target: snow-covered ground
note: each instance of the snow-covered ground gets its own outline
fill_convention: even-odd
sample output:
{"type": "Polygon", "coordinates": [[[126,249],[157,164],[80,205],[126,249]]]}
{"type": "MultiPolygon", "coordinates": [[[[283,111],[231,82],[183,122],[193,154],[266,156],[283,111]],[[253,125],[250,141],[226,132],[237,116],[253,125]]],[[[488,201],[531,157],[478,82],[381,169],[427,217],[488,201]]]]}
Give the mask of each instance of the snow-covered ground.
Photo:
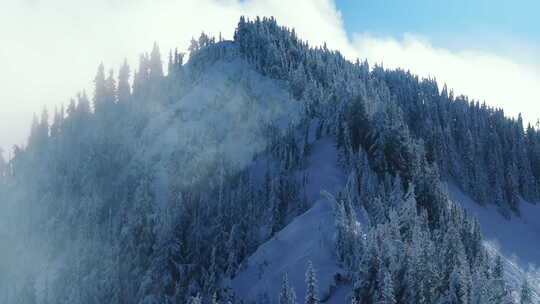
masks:
{"type": "Polygon", "coordinates": [[[522,282],[525,275],[527,275],[537,294],[540,295],[540,271],[534,268],[540,266],[540,205],[535,205],[522,200],[521,207],[521,214],[518,218],[514,213],[511,218],[507,219],[498,212],[495,205],[489,205],[483,206],[476,203],[467,195],[462,192],[458,187],[449,182],[448,187],[450,198],[454,201],[459,202],[472,215],[476,217],[480,221],[486,247],[494,254],[500,252],[505,259],[506,274],[514,288],[518,288],[522,282]]]}
{"type": "Polygon", "coordinates": [[[334,233],[334,218],[331,203],[326,200],[322,199],[315,203],[313,207],[297,218],[270,240],[263,244],[258,249],[249,259],[245,267],[233,280],[232,285],[236,292],[243,298],[249,300],[254,300],[261,294],[267,293],[272,303],[277,303],[281,283],[284,274],[287,273],[290,284],[295,288],[298,299],[302,300],[305,296],[305,273],[310,260],[316,269],[319,286],[320,296],[324,298],[329,296],[331,287],[334,283],[334,275],[341,271],[335,262],[333,237],[334,233]]]}
{"type": "MultiPolygon", "coordinates": [[[[342,189],[345,182],[345,177],[340,169],[336,167],[336,152],[333,141],[323,139],[312,143],[312,152],[305,172],[299,172],[299,176],[305,173],[310,177],[306,190],[306,197],[313,206],[302,215],[296,218],[286,227],[263,245],[252,255],[232,282],[232,287],[243,299],[254,300],[260,295],[266,293],[271,301],[277,301],[283,275],[287,272],[290,283],[295,289],[298,298],[301,302],[305,295],[305,273],[308,261],[312,261],[318,273],[320,296],[329,303],[345,303],[349,295],[346,287],[335,286],[334,275],[340,271],[333,255],[334,216],[331,204],[319,194],[322,189],[334,193],[342,189]]],[[[534,205],[524,201],[521,206],[521,218],[514,215],[509,221],[499,213],[494,205],[482,206],[476,203],[453,184],[448,184],[450,198],[464,206],[469,213],[479,219],[487,248],[492,254],[501,253],[505,261],[506,274],[516,294],[524,278],[527,275],[536,295],[540,295],[540,272],[534,268],[540,264],[540,205],[534,205]]]]}
{"type": "Polygon", "coordinates": [[[303,302],[305,295],[305,277],[308,261],[312,262],[316,270],[319,284],[319,295],[327,303],[345,303],[348,294],[346,289],[335,286],[334,275],[342,270],[337,266],[334,254],[334,240],[335,224],[332,204],[319,193],[322,189],[334,194],[340,190],[346,180],[343,174],[336,166],[336,153],[333,141],[325,139],[313,143],[313,152],[308,161],[307,172],[310,178],[306,188],[306,196],[313,206],[303,214],[296,218],[287,226],[268,241],[259,247],[256,252],[252,255],[232,282],[232,287],[243,299],[254,300],[260,295],[266,293],[273,304],[277,301],[283,276],[286,272],[290,283],[294,287],[299,302],[303,302]]]}

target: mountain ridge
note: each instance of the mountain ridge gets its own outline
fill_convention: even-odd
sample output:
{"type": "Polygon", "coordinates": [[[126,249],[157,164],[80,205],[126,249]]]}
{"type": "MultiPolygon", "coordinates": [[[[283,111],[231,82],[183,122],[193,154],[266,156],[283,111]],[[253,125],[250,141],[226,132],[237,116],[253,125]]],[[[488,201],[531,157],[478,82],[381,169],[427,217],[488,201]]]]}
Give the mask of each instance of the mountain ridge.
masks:
{"type": "MultiPolygon", "coordinates": [[[[468,102],[465,97],[454,99],[445,88],[439,93],[435,81],[418,79],[401,71],[389,71],[360,62],[348,62],[337,52],[308,46],[292,30],[278,26],[274,18],[247,20],[241,17],[233,42],[218,42],[204,34],[192,43],[190,60],[184,65],[182,53],[170,53],[168,75],[164,74],[157,44],[150,55],[143,55],[130,91],[129,67],[124,66],[118,82],[99,66],[93,103],[82,93],[63,111],[55,113],[51,126],[46,115],[34,124],[27,148],[17,147],[0,182],[6,229],[14,238],[24,236],[25,242],[3,243],[3,248],[23,253],[0,266],[6,270],[0,280],[17,294],[5,292],[3,301],[75,303],[112,302],[162,303],[173,302],[241,302],[223,283],[242,275],[242,265],[263,244],[288,230],[317,201],[315,193],[327,189],[335,218],[334,255],[350,291],[342,290],[348,301],[367,303],[378,301],[412,303],[488,303],[510,301],[519,296],[504,279],[502,259],[491,256],[483,245],[480,224],[450,200],[439,175],[454,177],[461,172],[462,187],[479,198],[490,175],[478,175],[487,164],[473,162],[486,152],[472,144],[488,137],[500,138],[502,134],[518,134],[500,145],[494,159],[502,163],[504,180],[494,180],[500,191],[497,203],[502,210],[520,210],[516,201],[521,195],[535,197],[537,178],[535,150],[540,140],[535,129],[519,132],[519,121],[507,120],[500,113],[468,102]],[[324,140],[336,150],[332,159],[317,158],[328,170],[309,175],[310,162],[324,140]],[[498,127],[472,135],[460,111],[465,109],[479,125],[493,118],[498,127]],[[329,190],[322,180],[334,169],[347,177],[341,188],[329,190]],[[443,135],[425,131],[436,116],[443,135]],[[22,267],[30,252],[36,253],[35,267],[22,267]],[[447,161],[441,157],[441,148],[453,151],[447,161]],[[53,279],[46,273],[50,265],[57,265],[53,279]],[[465,144],[467,153],[457,153],[453,147],[465,144]],[[519,146],[504,157],[503,149],[519,146]]],[[[294,303],[291,283],[283,281],[280,303],[294,303]]]]}

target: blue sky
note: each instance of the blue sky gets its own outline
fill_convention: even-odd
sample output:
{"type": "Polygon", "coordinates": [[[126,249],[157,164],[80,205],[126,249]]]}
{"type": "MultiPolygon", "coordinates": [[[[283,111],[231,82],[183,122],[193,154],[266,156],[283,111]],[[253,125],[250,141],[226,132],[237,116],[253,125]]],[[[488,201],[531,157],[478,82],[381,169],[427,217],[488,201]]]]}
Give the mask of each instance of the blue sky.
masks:
{"type": "Polygon", "coordinates": [[[422,0],[397,1],[385,0],[370,1],[362,0],[335,0],[336,7],[341,12],[344,24],[348,33],[361,32],[367,32],[377,36],[390,36],[398,38],[406,32],[427,37],[435,47],[440,47],[455,50],[459,50],[464,48],[498,52],[506,54],[511,52],[516,44],[532,53],[538,54],[540,42],[540,1],[530,0],[523,1],[477,0],[473,1],[467,0],[440,1],[422,0]]]}

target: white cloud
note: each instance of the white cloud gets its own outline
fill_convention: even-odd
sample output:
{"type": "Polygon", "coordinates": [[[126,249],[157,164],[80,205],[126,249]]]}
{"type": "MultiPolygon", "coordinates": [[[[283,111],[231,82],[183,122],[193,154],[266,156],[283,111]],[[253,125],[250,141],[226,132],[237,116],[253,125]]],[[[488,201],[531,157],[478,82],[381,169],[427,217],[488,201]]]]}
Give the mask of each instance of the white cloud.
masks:
{"type": "Polygon", "coordinates": [[[355,35],[352,42],[348,40],[340,15],[331,0],[300,0],[287,2],[274,0],[153,0],[104,0],[84,1],[58,0],[28,0],[4,5],[0,13],[0,34],[4,41],[0,53],[0,81],[2,85],[0,92],[0,147],[9,148],[12,144],[24,144],[33,112],[39,112],[46,105],[50,110],[62,103],[66,103],[81,88],[90,89],[97,65],[102,60],[108,68],[117,68],[126,56],[134,68],[139,54],[150,49],[154,40],[159,43],[164,56],[167,51],[175,47],[185,50],[192,36],[196,36],[202,31],[215,35],[222,33],[225,38],[231,38],[240,15],[275,16],[280,24],[295,27],[298,34],[315,46],[327,41],[329,48],[338,49],[349,58],[361,57],[384,62],[386,67],[404,66],[423,76],[434,75],[441,81],[445,81],[458,92],[484,99],[491,104],[505,107],[509,113],[522,112],[532,119],[537,116],[534,102],[538,102],[539,73],[511,59],[485,53],[463,51],[458,53],[432,47],[429,42],[414,36],[407,36],[399,40],[373,37],[368,35],[355,35]]]}

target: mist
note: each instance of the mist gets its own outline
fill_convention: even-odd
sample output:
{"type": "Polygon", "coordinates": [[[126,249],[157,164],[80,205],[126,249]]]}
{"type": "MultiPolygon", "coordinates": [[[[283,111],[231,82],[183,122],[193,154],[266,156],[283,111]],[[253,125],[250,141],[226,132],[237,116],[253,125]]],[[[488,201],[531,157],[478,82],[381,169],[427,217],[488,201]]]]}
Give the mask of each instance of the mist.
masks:
{"type": "Polygon", "coordinates": [[[103,62],[107,69],[118,69],[125,58],[135,67],[139,54],[149,50],[154,42],[158,42],[165,58],[168,51],[176,48],[186,52],[191,37],[196,37],[203,31],[215,36],[222,34],[225,39],[230,39],[239,16],[275,16],[281,24],[294,28],[301,37],[316,46],[326,42],[329,48],[338,49],[349,59],[364,58],[381,63],[390,68],[403,67],[424,77],[435,77],[441,85],[446,82],[458,94],[465,94],[494,106],[502,106],[509,114],[526,113],[527,121],[537,121],[539,93],[534,88],[539,85],[539,66],[525,63],[523,58],[528,58],[528,48],[510,44],[503,55],[488,52],[489,46],[484,47],[482,51],[469,50],[466,45],[456,51],[433,47],[428,40],[411,33],[403,38],[374,36],[366,32],[346,33],[340,13],[331,0],[283,2],[267,0],[230,0],[174,1],[170,0],[148,1],[100,0],[84,3],[62,0],[51,1],[28,0],[4,2],[0,18],[0,33],[6,42],[0,50],[0,80],[3,84],[0,94],[2,109],[0,113],[0,145],[7,155],[14,144],[25,145],[33,115],[47,108],[50,113],[62,104],[66,105],[77,92],[84,89],[91,95],[93,86],[92,81],[99,63],[103,62]]]}
{"type": "Polygon", "coordinates": [[[78,91],[84,89],[91,95],[93,86],[92,81],[99,63],[103,62],[107,69],[118,69],[126,57],[131,66],[136,66],[140,54],[149,50],[154,42],[158,42],[165,59],[169,50],[187,51],[191,37],[197,37],[203,31],[217,37],[221,33],[225,39],[231,39],[240,15],[274,15],[284,24],[293,26],[307,39],[319,44],[326,40],[336,49],[345,45],[345,34],[339,25],[339,18],[332,4],[327,1],[302,1],[286,6],[276,1],[220,1],[214,0],[192,1],[125,1],[99,0],[87,3],[60,0],[53,3],[42,1],[11,2],[2,11],[0,21],[0,33],[8,43],[0,51],[0,64],[4,67],[0,73],[0,80],[4,85],[0,93],[3,108],[0,112],[0,146],[9,151],[13,144],[25,144],[33,113],[39,114],[46,106],[50,112],[62,104],[66,105],[78,91]],[[311,28],[315,19],[322,27],[316,31],[311,28]],[[295,11],[304,11],[302,18],[296,18],[295,11]],[[331,41],[340,41],[340,45],[331,41]]]}

